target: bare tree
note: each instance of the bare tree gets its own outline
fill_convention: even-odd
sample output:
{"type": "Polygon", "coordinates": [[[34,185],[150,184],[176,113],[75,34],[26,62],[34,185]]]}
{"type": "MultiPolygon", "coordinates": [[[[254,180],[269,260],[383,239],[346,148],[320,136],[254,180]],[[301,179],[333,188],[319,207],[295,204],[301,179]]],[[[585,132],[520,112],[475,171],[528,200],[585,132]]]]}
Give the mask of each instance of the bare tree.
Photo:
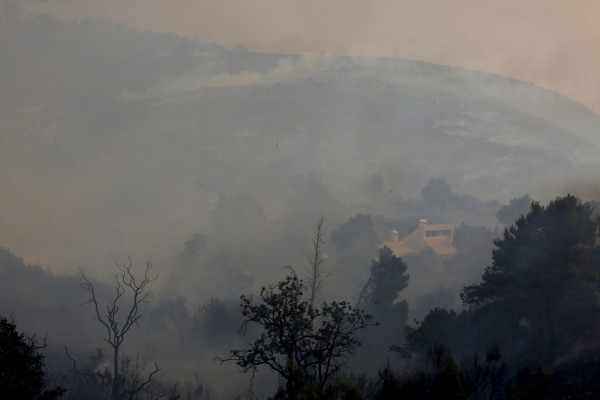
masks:
{"type": "Polygon", "coordinates": [[[112,353],[113,374],[111,385],[111,399],[116,400],[125,398],[130,399],[140,392],[152,381],[152,377],[159,371],[158,365],[154,361],[154,369],[143,379],[137,380],[131,385],[125,385],[127,380],[120,371],[122,352],[122,346],[126,337],[130,330],[143,317],[140,313],[140,306],[147,301],[148,294],[147,289],[148,285],[157,279],[158,275],[151,274],[152,265],[151,261],[146,261],[144,275],[141,280],[136,277],[133,271],[133,263],[130,257],[127,262],[116,263],[117,271],[114,276],[114,282],[115,294],[112,300],[104,307],[100,306],[94,285],[81,268],[82,287],[90,294],[90,298],[84,303],[92,305],[97,320],[106,330],[105,341],[110,346],[112,353]],[[121,306],[123,302],[128,302],[126,307],[121,306]]]}
{"type": "Polygon", "coordinates": [[[325,280],[329,274],[323,271],[322,265],[326,260],[327,257],[324,251],[324,227],[325,217],[321,217],[317,224],[315,235],[312,241],[312,247],[308,250],[306,254],[308,262],[308,270],[306,274],[307,281],[310,294],[309,302],[312,308],[313,307],[318,293],[322,288],[325,280]]]}

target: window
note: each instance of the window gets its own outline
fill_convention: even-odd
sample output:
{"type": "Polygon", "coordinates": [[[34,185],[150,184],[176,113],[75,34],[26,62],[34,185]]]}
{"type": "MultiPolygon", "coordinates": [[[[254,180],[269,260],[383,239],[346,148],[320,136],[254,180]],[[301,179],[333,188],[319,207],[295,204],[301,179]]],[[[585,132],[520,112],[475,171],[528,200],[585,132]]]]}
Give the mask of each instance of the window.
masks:
{"type": "Polygon", "coordinates": [[[428,230],[430,231],[425,231],[425,237],[438,237],[443,236],[450,237],[451,235],[451,230],[428,230]]]}

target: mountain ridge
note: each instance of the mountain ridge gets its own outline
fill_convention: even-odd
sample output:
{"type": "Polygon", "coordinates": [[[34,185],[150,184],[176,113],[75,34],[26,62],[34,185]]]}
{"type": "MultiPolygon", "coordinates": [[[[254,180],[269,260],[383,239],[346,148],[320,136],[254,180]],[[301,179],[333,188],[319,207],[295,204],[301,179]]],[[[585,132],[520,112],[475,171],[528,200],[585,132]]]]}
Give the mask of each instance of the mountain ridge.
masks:
{"type": "MultiPolygon", "coordinates": [[[[525,193],[542,200],[556,195],[575,182],[586,188],[595,181],[600,143],[596,134],[600,116],[546,89],[498,75],[417,61],[312,55],[259,54],[241,48],[227,49],[170,34],[139,32],[125,26],[103,22],[63,22],[44,16],[9,24],[0,23],[0,50],[7,61],[0,66],[0,181],[6,192],[0,203],[0,218],[8,229],[0,235],[0,242],[33,261],[78,263],[80,259],[119,259],[124,249],[168,251],[169,241],[151,227],[160,225],[173,233],[175,242],[210,220],[210,213],[221,195],[251,194],[274,214],[287,213],[295,206],[299,190],[312,190],[296,183],[317,175],[328,195],[349,209],[372,201],[368,181],[380,174],[387,195],[384,212],[392,212],[394,200],[419,198],[421,189],[431,177],[443,177],[459,193],[506,202],[525,193]],[[32,257],[19,238],[38,243],[41,256],[32,257]],[[73,251],[71,245],[80,243],[77,226],[88,226],[86,244],[73,251]]],[[[309,207],[322,215],[339,209],[315,204],[309,207]]]]}

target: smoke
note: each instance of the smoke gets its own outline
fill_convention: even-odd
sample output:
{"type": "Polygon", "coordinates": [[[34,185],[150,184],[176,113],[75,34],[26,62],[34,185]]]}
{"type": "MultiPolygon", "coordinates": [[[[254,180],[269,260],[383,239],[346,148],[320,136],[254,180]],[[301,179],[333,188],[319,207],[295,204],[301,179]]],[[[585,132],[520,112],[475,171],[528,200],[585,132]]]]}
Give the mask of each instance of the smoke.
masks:
{"type": "Polygon", "coordinates": [[[205,77],[171,78],[160,84],[151,87],[141,93],[122,91],[120,98],[126,101],[134,101],[147,98],[171,96],[183,93],[189,93],[208,88],[236,88],[257,85],[284,83],[305,79],[327,70],[332,61],[332,57],[327,55],[311,54],[304,53],[299,56],[282,58],[276,65],[264,72],[245,70],[239,73],[220,73],[205,77]]]}
{"type": "MultiPolygon", "coordinates": [[[[438,221],[494,226],[495,201],[484,202],[465,194],[444,209],[427,208],[418,191],[434,173],[447,175],[452,188],[487,199],[522,195],[526,189],[536,199],[561,195],[566,185],[575,192],[597,197],[593,166],[577,164],[581,147],[597,158],[594,147],[570,134],[571,123],[553,124],[572,103],[556,101],[554,121],[540,111],[529,114],[507,94],[518,86],[520,103],[545,103],[549,93],[501,78],[424,64],[304,53],[299,56],[260,55],[241,49],[226,50],[217,47],[206,55],[175,55],[184,39],[123,29],[107,24],[89,29],[87,24],[43,19],[0,27],[16,34],[0,41],[8,62],[0,67],[9,79],[0,82],[0,104],[5,105],[0,123],[0,183],[0,243],[32,263],[49,264],[62,275],[73,276],[75,266],[83,266],[100,282],[113,274],[112,263],[130,256],[138,263],[151,258],[161,276],[152,302],[183,295],[188,301],[166,303],[164,315],[188,314],[182,321],[161,320],[132,345],[132,351],[154,350],[173,374],[197,368],[217,379],[234,371],[211,368],[215,346],[200,343],[190,355],[186,346],[196,333],[190,327],[194,308],[216,296],[226,301],[280,279],[285,264],[301,272],[316,220],[327,217],[327,237],[353,215],[381,213],[372,235],[357,235],[346,253],[336,253],[326,240],[331,275],[324,297],[351,301],[364,282],[375,246],[390,229],[400,229],[392,218],[428,218],[438,221]],[[184,324],[190,337],[167,342],[184,324]]],[[[135,24],[139,29],[174,30],[173,20],[182,15],[180,32],[224,43],[287,53],[302,49],[336,54],[401,56],[492,69],[512,70],[516,77],[530,65],[504,53],[498,41],[521,42],[519,34],[535,32],[539,28],[517,25],[517,32],[488,32],[486,24],[496,10],[501,21],[509,17],[496,7],[480,20],[481,6],[462,11],[468,23],[461,27],[455,6],[403,3],[404,9],[384,1],[379,8],[336,1],[314,6],[298,3],[287,5],[279,1],[234,4],[230,2],[142,2],[68,2],[29,3],[31,10],[50,10],[63,17],[101,16],[135,24]],[[481,30],[494,46],[482,48],[476,33],[481,30]]],[[[411,281],[405,294],[414,304],[411,314],[422,316],[428,307],[457,302],[456,290],[488,264],[491,230],[466,234],[464,258],[433,272],[430,259],[413,259],[411,281]],[[419,270],[423,276],[424,286],[417,286],[419,270]]],[[[36,290],[20,290],[14,285],[16,302],[27,298],[27,317],[37,321],[36,330],[43,334],[45,319],[36,315],[36,304],[54,296],[36,290]]],[[[530,56],[541,65],[547,60],[559,64],[564,40],[554,53],[533,35],[532,42],[541,48],[530,56]]],[[[573,71],[562,63],[542,74],[557,83],[573,71]]],[[[71,278],[64,309],[78,303],[77,282],[71,278]]],[[[568,56],[575,59],[589,47],[577,45],[568,56]]],[[[44,283],[48,277],[40,277],[40,287],[61,293],[44,283]]],[[[52,325],[52,336],[69,323],[52,325]]],[[[584,113],[580,115],[595,127],[591,113],[584,113]]],[[[90,319],[84,332],[96,332],[90,319]]],[[[65,320],[77,318],[64,312],[65,320]]]]}
{"type": "MultiPolygon", "coordinates": [[[[502,74],[549,88],[568,96],[595,110],[600,110],[600,92],[594,84],[600,64],[600,54],[596,51],[600,37],[600,29],[595,17],[600,11],[600,3],[586,2],[574,7],[566,2],[538,0],[525,3],[515,0],[500,2],[463,0],[459,2],[442,3],[434,0],[380,1],[376,6],[356,0],[332,0],[316,4],[262,0],[249,3],[227,0],[218,2],[183,0],[169,2],[132,0],[127,2],[83,0],[71,1],[39,1],[29,0],[27,9],[33,12],[48,12],[63,18],[102,18],[125,23],[144,29],[176,33],[231,47],[241,45],[258,52],[301,53],[307,52],[414,59],[502,74]]],[[[236,84],[258,78],[252,74],[232,79],[223,75],[212,84],[236,84]]]]}
{"type": "Polygon", "coordinates": [[[205,80],[201,80],[196,82],[191,82],[186,86],[193,90],[203,87],[227,88],[254,85],[279,83],[291,80],[300,79],[304,79],[315,74],[326,70],[330,61],[330,57],[311,54],[304,54],[297,58],[292,59],[288,58],[280,60],[276,66],[265,73],[261,73],[250,71],[245,71],[239,74],[219,74],[212,76],[205,80]]]}

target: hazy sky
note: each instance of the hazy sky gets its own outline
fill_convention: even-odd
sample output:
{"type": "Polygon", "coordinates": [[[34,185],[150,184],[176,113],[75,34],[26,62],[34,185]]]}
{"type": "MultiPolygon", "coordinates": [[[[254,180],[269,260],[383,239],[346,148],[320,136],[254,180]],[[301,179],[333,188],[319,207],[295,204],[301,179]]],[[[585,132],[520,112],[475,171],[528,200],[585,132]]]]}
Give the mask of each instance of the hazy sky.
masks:
{"type": "Polygon", "coordinates": [[[70,18],[104,18],[127,23],[141,29],[172,32],[227,46],[243,45],[251,50],[294,53],[307,52],[395,57],[414,59],[499,73],[555,90],[600,112],[600,85],[597,81],[600,68],[600,2],[591,0],[494,0],[383,0],[375,1],[353,0],[168,0],[29,0],[29,10],[43,11],[70,18]]]}

